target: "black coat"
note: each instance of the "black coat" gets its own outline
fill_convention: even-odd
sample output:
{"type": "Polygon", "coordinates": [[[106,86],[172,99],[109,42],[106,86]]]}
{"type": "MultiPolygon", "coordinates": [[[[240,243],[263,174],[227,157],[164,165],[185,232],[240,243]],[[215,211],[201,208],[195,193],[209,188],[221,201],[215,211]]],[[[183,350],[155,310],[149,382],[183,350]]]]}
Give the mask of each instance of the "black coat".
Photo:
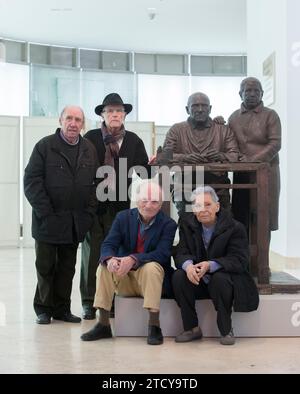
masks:
{"type": "Polygon", "coordinates": [[[32,235],[36,240],[49,243],[66,244],[82,240],[92,224],[97,207],[95,177],[98,164],[96,152],[91,143],[80,136],[77,161],[77,165],[74,169],[69,159],[65,153],[66,145],[59,135],[61,129],[57,129],[55,134],[45,137],[35,145],[24,175],[24,192],[33,209],[32,214],[32,235]],[[73,236],[75,227],[76,237],[73,236]]]}
{"type": "MultiPolygon", "coordinates": [[[[124,175],[119,175],[119,158],[127,158],[127,168],[126,175],[129,169],[135,166],[143,166],[147,171],[147,175],[150,176],[150,167],[148,164],[148,156],[143,141],[134,133],[126,130],[125,134],[119,153],[119,157],[115,159],[115,165],[117,188],[117,194],[118,192],[119,177],[124,175]]],[[[93,143],[96,149],[100,166],[104,166],[105,152],[106,150],[102,135],[101,129],[97,128],[89,131],[83,136],[93,143]]],[[[115,213],[122,210],[130,208],[130,200],[128,196],[128,188],[126,191],[126,201],[121,201],[117,196],[117,201],[113,202],[103,202],[99,204],[99,212],[105,212],[108,208],[115,213]]],[[[127,175],[127,188],[131,185],[132,180],[130,176],[127,175]]]]}
{"type": "Polygon", "coordinates": [[[202,238],[202,226],[193,213],[184,214],[180,219],[179,224],[179,229],[180,241],[176,248],[175,259],[176,268],[182,268],[182,264],[187,260],[191,260],[195,263],[203,261],[212,260],[218,263],[222,266],[221,270],[230,274],[233,283],[234,293],[234,310],[240,312],[248,312],[257,309],[259,301],[258,291],[254,281],[248,272],[249,262],[249,246],[246,231],[243,225],[232,218],[230,213],[221,209],[218,215],[216,226],[207,250],[205,248],[202,238]]]}

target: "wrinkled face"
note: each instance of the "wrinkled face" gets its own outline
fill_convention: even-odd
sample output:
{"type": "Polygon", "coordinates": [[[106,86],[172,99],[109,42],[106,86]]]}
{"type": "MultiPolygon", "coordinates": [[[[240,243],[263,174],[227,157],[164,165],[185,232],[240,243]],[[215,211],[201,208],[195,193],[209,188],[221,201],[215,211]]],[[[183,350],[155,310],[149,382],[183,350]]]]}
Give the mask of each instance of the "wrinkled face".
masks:
{"type": "Polygon", "coordinates": [[[104,108],[101,115],[103,118],[105,122],[107,128],[111,130],[120,130],[125,121],[126,113],[123,106],[121,105],[108,105],[104,107],[104,108]]]}
{"type": "Polygon", "coordinates": [[[186,108],[187,112],[193,120],[197,123],[201,123],[205,124],[208,119],[211,111],[211,107],[210,102],[207,96],[200,94],[195,94],[191,96],[190,95],[188,102],[188,104],[186,108]]]}
{"type": "Polygon", "coordinates": [[[219,202],[214,202],[210,194],[211,193],[203,193],[205,194],[201,194],[197,195],[195,200],[193,204],[193,212],[195,215],[198,221],[205,225],[205,226],[209,226],[213,225],[216,221],[216,215],[220,208],[220,206],[219,202]]]}
{"type": "Polygon", "coordinates": [[[59,120],[61,127],[62,133],[63,131],[64,136],[68,141],[72,143],[76,141],[80,133],[84,126],[84,116],[81,109],[78,107],[73,106],[75,107],[67,107],[62,115],[59,120]]]}
{"type": "Polygon", "coordinates": [[[140,214],[145,222],[149,222],[159,211],[162,205],[162,194],[161,190],[158,186],[156,187],[152,185],[147,185],[142,187],[138,196],[137,207],[140,214]]]}
{"type": "Polygon", "coordinates": [[[260,103],[262,99],[263,95],[263,91],[262,91],[260,86],[258,82],[253,81],[251,82],[246,82],[243,88],[240,93],[240,96],[244,104],[247,109],[253,109],[257,107],[260,103]]]}

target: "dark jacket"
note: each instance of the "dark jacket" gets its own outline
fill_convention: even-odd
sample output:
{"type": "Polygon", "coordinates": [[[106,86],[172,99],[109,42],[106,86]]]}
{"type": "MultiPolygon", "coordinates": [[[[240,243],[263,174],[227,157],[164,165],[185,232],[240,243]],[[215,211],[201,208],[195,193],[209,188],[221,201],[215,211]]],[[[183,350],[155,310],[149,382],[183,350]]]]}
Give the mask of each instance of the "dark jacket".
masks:
{"type": "MultiPolygon", "coordinates": [[[[130,200],[128,196],[128,187],[131,185],[132,179],[128,174],[129,169],[135,166],[143,166],[147,171],[148,176],[150,176],[150,167],[148,164],[148,156],[143,141],[134,133],[126,130],[125,134],[119,153],[119,157],[115,159],[115,165],[117,189],[117,201],[107,201],[99,203],[99,214],[109,209],[113,214],[121,210],[130,208],[130,200]],[[127,158],[127,168],[122,168],[127,179],[127,186],[125,194],[126,196],[126,201],[120,201],[118,194],[119,177],[123,177],[123,173],[119,175],[119,158],[127,158]]],[[[89,131],[83,136],[93,143],[96,149],[100,166],[104,166],[105,153],[106,149],[103,140],[101,129],[97,128],[89,131]]]]}
{"type": "Polygon", "coordinates": [[[92,224],[97,205],[95,190],[95,176],[98,165],[96,152],[91,143],[80,136],[76,169],[73,168],[69,159],[65,153],[66,144],[59,135],[61,129],[57,129],[55,134],[42,138],[35,146],[24,174],[24,192],[33,209],[32,214],[32,235],[36,240],[49,243],[66,244],[82,240],[92,224]]]}
{"type": "Polygon", "coordinates": [[[202,226],[193,213],[187,213],[180,218],[179,225],[179,229],[180,241],[176,248],[175,263],[177,268],[182,268],[182,264],[187,260],[193,260],[194,263],[210,260],[214,260],[222,266],[222,271],[226,272],[230,274],[233,282],[234,294],[234,310],[240,312],[248,312],[257,309],[259,300],[258,293],[255,283],[248,271],[249,261],[249,249],[247,235],[244,226],[239,222],[233,219],[230,213],[221,209],[218,215],[217,223],[209,245],[206,251],[202,238],[202,226]]]}
{"type": "Polygon", "coordinates": [[[177,226],[176,222],[161,211],[157,215],[154,223],[146,232],[146,239],[144,245],[144,253],[135,253],[138,235],[138,209],[134,208],[119,212],[114,221],[108,235],[102,244],[101,251],[101,261],[105,261],[106,257],[115,256],[121,257],[133,254],[138,260],[138,267],[150,262],[154,261],[162,265],[165,271],[164,286],[165,296],[171,296],[171,287],[170,280],[173,270],[171,266],[171,252],[174,238],[177,226]]]}

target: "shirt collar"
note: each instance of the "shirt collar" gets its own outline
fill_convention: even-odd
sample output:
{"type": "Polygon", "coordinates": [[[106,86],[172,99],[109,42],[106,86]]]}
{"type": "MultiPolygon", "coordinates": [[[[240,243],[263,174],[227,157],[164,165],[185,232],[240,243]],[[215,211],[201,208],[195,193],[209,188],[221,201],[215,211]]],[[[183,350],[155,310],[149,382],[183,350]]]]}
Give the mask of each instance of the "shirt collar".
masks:
{"type": "Polygon", "coordinates": [[[62,130],[60,128],[60,136],[64,142],[66,142],[68,145],[73,146],[77,145],[79,142],[79,135],[77,139],[74,143],[70,143],[65,137],[62,130]]]}
{"type": "Polygon", "coordinates": [[[156,216],[147,224],[144,223],[140,214],[139,212],[138,214],[138,221],[140,225],[141,225],[144,230],[146,230],[151,227],[154,223],[156,219],[156,216]]]}
{"type": "Polygon", "coordinates": [[[213,232],[216,226],[216,223],[211,226],[209,226],[209,227],[202,224],[203,231],[206,232],[213,232]]]}
{"type": "Polygon", "coordinates": [[[262,111],[264,107],[263,101],[261,101],[261,102],[256,108],[252,109],[247,109],[244,105],[244,103],[241,104],[241,113],[253,112],[257,113],[262,112],[262,111]]]}

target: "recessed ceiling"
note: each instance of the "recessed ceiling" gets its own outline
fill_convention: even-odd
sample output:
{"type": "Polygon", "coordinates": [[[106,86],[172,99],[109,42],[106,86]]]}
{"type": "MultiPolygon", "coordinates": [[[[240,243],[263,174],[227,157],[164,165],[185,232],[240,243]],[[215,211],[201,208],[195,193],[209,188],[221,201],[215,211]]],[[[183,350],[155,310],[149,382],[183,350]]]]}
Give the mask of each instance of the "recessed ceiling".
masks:
{"type": "Polygon", "coordinates": [[[36,42],[97,49],[128,50],[150,52],[185,53],[246,53],[246,0],[84,0],[0,0],[0,36],[10,38],[36,42]]]}

